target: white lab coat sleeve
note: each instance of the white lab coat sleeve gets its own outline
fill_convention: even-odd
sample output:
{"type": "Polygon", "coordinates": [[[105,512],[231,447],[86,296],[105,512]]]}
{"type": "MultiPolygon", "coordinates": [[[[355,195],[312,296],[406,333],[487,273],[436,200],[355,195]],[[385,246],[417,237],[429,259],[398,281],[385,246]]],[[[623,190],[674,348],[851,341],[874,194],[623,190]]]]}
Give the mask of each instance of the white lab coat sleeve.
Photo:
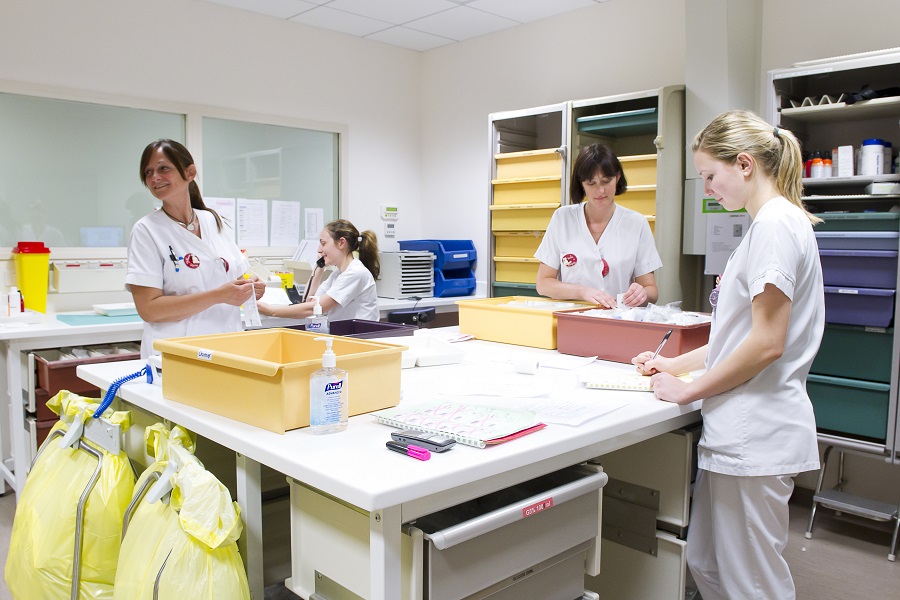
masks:
{"type": "Polygon", "coordinates": [[[561,222],[560,210],[558,209],[553,214],[539,246],[534,255],[540,262],[550,267],[559,271],[561,266],[560,257],[560,249],[559,244],[556,239],[561,226],[561,222]]]}
{"type": "Polygon", "coordinates": [[[653,272],[662,267],[662,262],[656,247],[652,232],[646,220],[642,216],[641,220],[637,254],[634,270],[634,277],[645,275],[653,272]]]}
{"type": "Polygon", "coordinates": [[[133,228],[127,252],[127,266],[125,287],[129,292],[131,284],[163,290],[163,284],[164,262],[165,258],[162,254],[162,248],[154,241],[151,231],[151,227],[142,219],[133,228]]]}
{"type": "Polygon", "coordinates": [[[801,248],[795,232],[791,230],[792,221],[785,218],[778,220],[760,217],[750,235],[748,250],[750,271],[748,277],[750,297],[753,298],[764,290],[766,284],[773,284],[789,298],[793,300],[798,268],[802,260],[801,248]]]}

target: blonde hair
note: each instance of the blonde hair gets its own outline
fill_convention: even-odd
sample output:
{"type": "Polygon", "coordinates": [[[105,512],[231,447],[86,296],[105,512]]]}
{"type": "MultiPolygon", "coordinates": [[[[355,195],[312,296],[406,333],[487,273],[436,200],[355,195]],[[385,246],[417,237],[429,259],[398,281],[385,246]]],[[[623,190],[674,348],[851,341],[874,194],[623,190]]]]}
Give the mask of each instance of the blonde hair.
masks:
{"type": "Polygon", "coordinates": [[[733,110],[721,114],[712,120],[692,141],[691,148],[693,152],[702,151],[715,159],[730,165],[736,162],[738,154],[744,152],[753,157],[763,174],[773,181],[777,190],[788,200],[803,210],[813,224],[823,221],[807,210],[802,201],[802,184],[803,164],[799,141],[791,131],[769,124],[755,113],[744,110],[733,110]]]}

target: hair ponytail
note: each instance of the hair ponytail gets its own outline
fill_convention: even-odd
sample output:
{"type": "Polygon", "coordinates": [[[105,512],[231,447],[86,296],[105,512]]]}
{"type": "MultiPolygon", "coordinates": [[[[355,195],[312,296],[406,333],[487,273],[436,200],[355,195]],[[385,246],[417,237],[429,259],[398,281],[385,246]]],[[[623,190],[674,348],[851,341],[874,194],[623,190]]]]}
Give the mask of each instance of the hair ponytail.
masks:
{"type": "Polygon", "coordinates": [[[726,164],[735,164],[738,154],[743,152],[752,156],[761,172],[773,181],[776,188],[786,199],[803,210],[814,225],[822,220],[809,212],[802,202],[802,183],[803,165],[799,142],[792,132],[771,125],[753,112],[742,110],[724,112],[712,120],[692,141],[691,147],[694,152],[701,151],[726,164]]]}
{"type": "Polygon", "coordinates": [[[343,219],[338,219],[327,224],[325,228],[336,244],[341,238],[345,239],[349,252],[358,252],[358,257],[362,263],[370,272],[376,281],[380,275],[380,261],[377,237],[374,231],[368,230],[361,233],[351,222],[343,219]]]}

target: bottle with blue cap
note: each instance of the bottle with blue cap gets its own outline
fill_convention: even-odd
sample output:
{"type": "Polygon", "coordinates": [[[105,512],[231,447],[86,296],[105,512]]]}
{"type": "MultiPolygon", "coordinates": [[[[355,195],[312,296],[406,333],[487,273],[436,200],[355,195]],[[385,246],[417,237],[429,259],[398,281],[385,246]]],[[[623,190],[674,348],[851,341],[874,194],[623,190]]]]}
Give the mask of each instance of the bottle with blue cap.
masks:
{"type": "Polygon", "coordinates": [[[310,430],[315,434],[335,433],[346,429],[348,422],[348,371],[336,367],[336,356],[332,349],[333,337],[316,337],[315,340],[325,342],[326,348],[322,358],[322,368],[316,371],[310,375],[310,430]]]}

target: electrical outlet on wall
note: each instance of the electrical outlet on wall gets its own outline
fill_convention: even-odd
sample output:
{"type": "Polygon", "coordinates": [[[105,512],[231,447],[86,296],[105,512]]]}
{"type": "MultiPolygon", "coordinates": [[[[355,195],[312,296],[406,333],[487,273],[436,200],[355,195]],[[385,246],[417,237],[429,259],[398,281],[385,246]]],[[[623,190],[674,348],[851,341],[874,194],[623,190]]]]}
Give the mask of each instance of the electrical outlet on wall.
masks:
{"type": "Polygon", "coordinates": [[[396,238],[396,228],[397,224],[394,222],[384,222],[384,238],[396,238]]]}

